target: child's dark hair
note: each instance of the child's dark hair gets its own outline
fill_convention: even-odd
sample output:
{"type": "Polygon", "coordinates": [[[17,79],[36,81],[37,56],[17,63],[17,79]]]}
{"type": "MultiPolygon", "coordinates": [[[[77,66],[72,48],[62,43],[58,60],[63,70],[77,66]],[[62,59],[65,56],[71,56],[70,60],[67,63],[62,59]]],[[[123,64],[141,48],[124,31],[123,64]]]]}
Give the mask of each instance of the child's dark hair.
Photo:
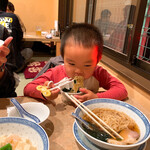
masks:
{"type": "Polygon", "coordinates": [[[102,35],[99,30],[98,28],[93,25],[88,24],[84,23],[78,23],[80,24],[75,24],[70,27],[66,29],[62,36],[61,43],[61,49],[60,47],[62,57],[64,58],[64,48],[68,39],[73,38],[74,41],[78,44],[82,44],[84,47],[89,48],[93,46],[97,46],[98,48],[98,56],[97,60],[99,61],[100,60],[102,56],[103,44],[103,40],[102,35]]]}

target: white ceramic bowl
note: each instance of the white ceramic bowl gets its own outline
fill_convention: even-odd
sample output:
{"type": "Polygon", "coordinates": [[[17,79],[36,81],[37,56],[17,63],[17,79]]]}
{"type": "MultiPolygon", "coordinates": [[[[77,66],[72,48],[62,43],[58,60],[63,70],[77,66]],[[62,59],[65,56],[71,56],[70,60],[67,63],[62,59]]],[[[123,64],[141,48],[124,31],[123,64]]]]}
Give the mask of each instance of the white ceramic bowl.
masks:
{"type": "MultiPolygon", "coordinates": [[[[29,102],[27,103],[23,103],[21,104],[24,109],[28,112],[36,116],[40,119],[40,122],[38,123],[41,123],[45,121],[48,117],[50,114],[50,110],[47,106],[42,103],[38,102],[29,102]]],[[[20,116],[16,108],[17,107],[10,107],[12,108],[8,108],[7,113],[8,111],[8,117],[20,117],[20,116]]],[[[26,116],[24,116],[24,118],[34,122],[35,121],[31,119],[26,116]]]]}
{"type": "Polygon", "coordinates": [[[49,140],[47,135],[44,129],[39,125],[33,122],[26,119],[13,117],[2,117],[4,118],[0,118],[0,136],[5,135],[15,134],[23,138],[25,138],[29,139],[32,143],[33,146],[37,147],[37,150],[49,150],[49,140]]]}
{"type": "MultiPolygon", "coordinates": [[[[140,136],[137,142],[137,143],[129,145],[118,145],[112,144],[105,142],[99,140],[93,137],[83,130],[82,126],[78,120],[76,119],[75,121],[79,129],[79,131],[83,133],[87,139],[96,145],[100,147],[112,150],[123,150],[133,148],[138,146],[145,142],[149,139],[150,135],[150,125],[149,121],[145,115],[139,110],[133,106],[124,102],[112,99],[91,99],[93,100],[89,100],[83,103],[86,106],[91,110],[92,110],[95,108],[108,108],[124,112],[125,113],[133,119],[139,127],[140,132],[140,136]]],[[[83,116],[83,112],[81,111],[79,107],[77,107],[75,111],[75,113],[81,117],[83,116]]]]}

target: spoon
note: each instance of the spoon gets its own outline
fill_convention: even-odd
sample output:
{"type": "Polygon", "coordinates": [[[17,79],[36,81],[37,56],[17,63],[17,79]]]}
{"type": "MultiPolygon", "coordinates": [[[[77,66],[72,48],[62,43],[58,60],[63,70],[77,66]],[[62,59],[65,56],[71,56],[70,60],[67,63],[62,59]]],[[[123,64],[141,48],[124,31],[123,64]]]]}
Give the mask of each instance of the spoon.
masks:
{"type": "Polygon", "coordinates": [[[90,124],[79,116],[75,113],[72,113],[72,116],[77,119],[87,127],[88,129],[93,130],[93,129],[94,128],[90,127],[90,124]]]}
{"type": "Polygon", "coordinates": [[[24,118],[24,115],[30,118],[36,122],[37,123],[41,122],[40,121],[40,119],[34,115],[31,114],[25,110],[15,98],[12,98],[11,101],[17,109],[21,117],[24,118]]]}
{"type": "Polygon", "coordinates": [[[109,134],[108,134],[104,131],[100,131],[100,130],[97,126],[92,123],[86,121],[79,116],[75,113],[72,113],[72,116],[80,121],[87,129],[84,128],[85,131],[92,136],[100,140],[107,142],[107,139],[110,138],[111,138],[109,134]]]}

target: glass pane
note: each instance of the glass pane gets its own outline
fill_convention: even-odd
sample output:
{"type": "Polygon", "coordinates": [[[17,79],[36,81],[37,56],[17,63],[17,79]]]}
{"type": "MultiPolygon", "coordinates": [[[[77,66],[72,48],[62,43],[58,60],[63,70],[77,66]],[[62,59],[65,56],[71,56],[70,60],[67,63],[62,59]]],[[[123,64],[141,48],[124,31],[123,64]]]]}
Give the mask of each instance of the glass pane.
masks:
{"type": "MultiPolygon", "coordinates": [[[[125,44],[126,40],[128,42],[131,32],[133,25],[132,26],[134,11],[135,13],[135,4],[134,6],[132,0],[112,0],[114,1],[106,0],[97,0],[96,9],[96,11],[94,23],[101,31],[103,35],[104,41],[104,45],[109,48],[114,50],[115,51],[127,54],[127,45],[125,48],[125,44]],[[127,27],[129,26],[130,28],[127,27]],[[131,10],[132,8],[132,12],[131,10]]],[[[127,42],[126,45],[128,44],[127,42]]]]}
{"type": "Polygon", "coordinates": [[[93,6],[93,0],[89,0],[88,15],[88,23],[91,24],[92,22],[92,18],[93,6]]]}
{"type": "Polygon", "coordinates": [[[137,55],[137,58],[148,62],[150,63],[150,0],[148,0],[147,6],[144,19],[142,30],[141,35],[139,47],[137,55]]]}
{"type": "Polygon", "coordinates": [[[85,18],[86,8],[86,0],[74,0],[73,7],[73,22],[76,23],[85,22],[85,18]]]}

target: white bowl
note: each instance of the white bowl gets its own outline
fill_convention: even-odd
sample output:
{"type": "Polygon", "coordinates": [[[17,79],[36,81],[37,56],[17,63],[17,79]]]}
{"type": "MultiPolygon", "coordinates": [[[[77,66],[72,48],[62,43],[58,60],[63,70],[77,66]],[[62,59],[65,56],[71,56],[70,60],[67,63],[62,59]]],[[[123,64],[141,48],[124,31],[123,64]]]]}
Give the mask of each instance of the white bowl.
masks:
{"type": "MultiPolygon", "coordinates": [[[[93,100],[89,100],[83,103],[86,106],[91,110],[92,110],[95,108],[108,108],[124,112],[125,113],[133,119],[139,127],[140,132],[140,136],[137,142],[137,143],[129,145],[118,145],[112,144],[105,142],[104,142],[93,137],[83,130],[83,128],[80,122],[76,119],[75,121],[79,129],[79,131],[83,133],[87,138],[90,141],[96,145],[100,147],[112,150],[123,150],[133,148],[138,146],[142,144],[148,140],[150,136],[150,125],[149,121],[145,115],[139,110],[133,106],[124,102],[112,99],[91,99],[93,100]]],[[[79,107],[77,107],[75,111],[75,113],[81,117],[84,115],[82,111],[81,111],[79,107]]]]}
{"type": "Polygon", "coordinates": [[[38,150],[49,150],[49,140],[47,135],[44,129],[39,125],[33,122],[26,119],[13,117],[2,117],[4,118],[0,118],[0,136],[4,135],[8,136],[6,135],[14,134],[20,136],[20,137],[29,139],[32,143],[32,145],[36,147],[37,149],[38,150]]]}
{"type": "MultiPolygon", "coordinates": [[[[38,102],[29,102],[27,103],[23,103],[21,104],[24,109],[28,112],[36,116],[40,119],[40,122],[38,123],[41,123],[45,121],[48,117],[50,114],[50,110],[47,106],[42,103],[38,102]]],[[[8,108],[8,117],[20,117],[20,116],[16,108],[17,107],[10,107],[12,108],[8,108]]],[[[34,122],[35,121],[31,119],[26,116],[24,116],[24,118],[34,122]]]]}
{"type": "Polygon", "coordinates": [[[69,95],[82,95],[82,93],[81,92],[77,93],[69,92],[65,92],[61,90],[61,98],[64,103],[72,105],[70,104],[74,104],[73,103],[65,94],[66,93],[69,95]]]}

